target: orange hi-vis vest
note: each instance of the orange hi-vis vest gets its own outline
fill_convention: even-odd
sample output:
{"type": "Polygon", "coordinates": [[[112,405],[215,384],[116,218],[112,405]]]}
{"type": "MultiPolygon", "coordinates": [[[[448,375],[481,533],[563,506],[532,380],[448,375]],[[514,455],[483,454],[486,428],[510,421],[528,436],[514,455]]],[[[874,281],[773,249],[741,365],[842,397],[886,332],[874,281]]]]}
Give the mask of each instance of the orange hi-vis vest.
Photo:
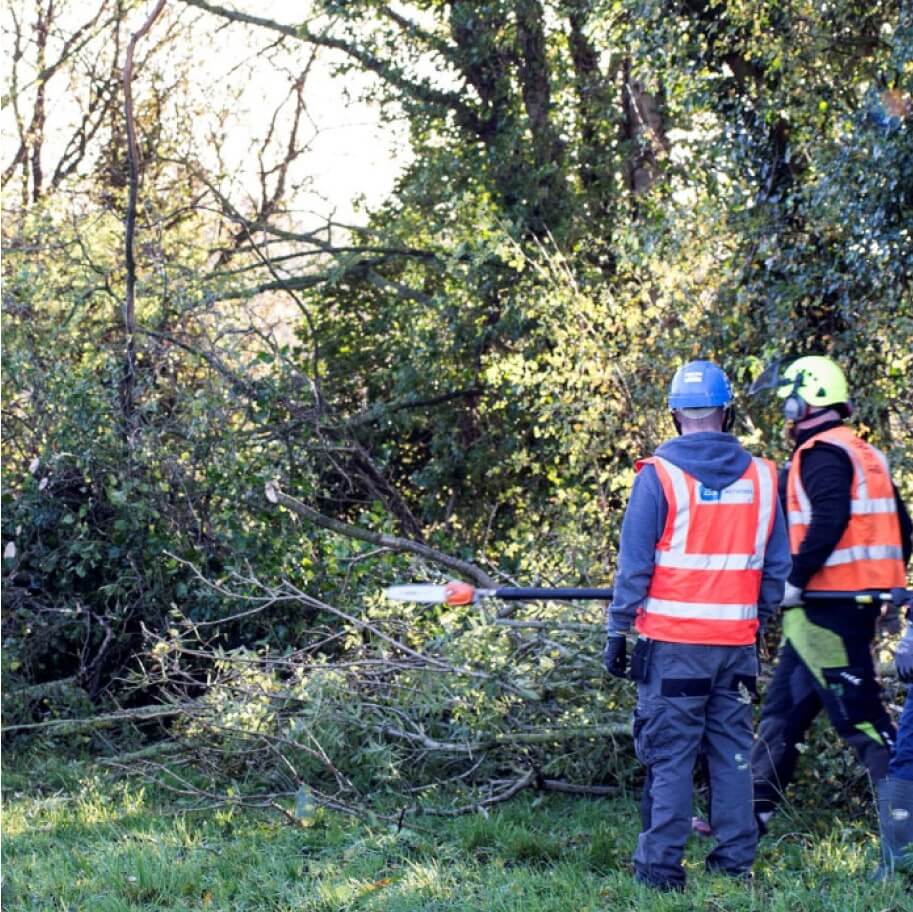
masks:
{"type": "Polygon", "coordinates": [[[817,434],[798,447],[792,458],[787,479],[787,503],[790,546],[792,554],[798,553],[812,519],[812,506],[802,484],[799,458],[802,452],[819,443],[826,443],[841,448],[851,460],[853,472],[850,496],[850,517],[846,529],[822,567],[808,581],[806,589],[821,591],[856,591],[866,589],[886,589],[906,586],[900,524],[890,472],[886,458],[880,450],[862,440],[849,427],[839,426],[817,434]]]}
{"type": "Polygon", "coordinates": [[[755,457],[741,478],[722,490],[709,489],[680,468],[662,457],[654,456],[637,462],[638,472],[646,463],[654,466],[668,505],[665,527],[655,548],[653,573],[646,597],[636,614],[635,628],[647,638],[671,642],[712,645],[745,645],[754,643],[758,627],[757,606],[767,544],[773,529],[776,512],[776,470],[773,462],[755,457]]]}

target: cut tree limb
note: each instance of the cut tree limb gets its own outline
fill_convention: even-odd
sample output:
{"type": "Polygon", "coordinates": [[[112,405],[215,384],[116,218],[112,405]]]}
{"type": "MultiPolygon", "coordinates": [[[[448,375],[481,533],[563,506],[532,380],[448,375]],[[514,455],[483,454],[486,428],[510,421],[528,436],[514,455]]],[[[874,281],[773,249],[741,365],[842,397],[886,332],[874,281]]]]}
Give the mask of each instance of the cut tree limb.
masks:
{"type": "Polygon", "coordinates": [[[456,571],[471,579],[479,588],[497,588],[496,581],[474,564],[454,557],[425,544],[396,536],[372,531],[325,515],[282,491],[276,482],[271,481],[265,485],[265,496],[269,502],[283,506],[300,516],[322,527],[347,537],[363,541],[399,552],[411,553],[456,571]]]}
{"type": "Polygon", "coordinates": [[[43,722],[11,725],[3,727],[0,732],[7,734],[15,732],[43,730],[56,736],[74,734],[80,732],[109,728],[121,722],[136,722],[179,715],[192,708],[193,704],[181,704],[177,705],[157,705],[141,707],[90,717],[74,719],[56,719],[43,722]]]}

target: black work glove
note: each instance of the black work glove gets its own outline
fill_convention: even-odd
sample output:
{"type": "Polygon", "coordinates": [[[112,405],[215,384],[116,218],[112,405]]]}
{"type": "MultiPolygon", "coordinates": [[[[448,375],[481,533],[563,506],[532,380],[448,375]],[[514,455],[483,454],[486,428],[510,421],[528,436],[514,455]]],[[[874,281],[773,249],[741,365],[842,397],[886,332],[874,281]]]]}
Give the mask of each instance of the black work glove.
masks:
{"type": "Polygon", "coordinates": [[[908,683],[913,682],[913,624],[908,623],[907,629],[904,636],[900,641],[895,652],[895,665],[898,677],[901,682],[908,683]]]}
{"type": "Polygon", "coordinates": [[[878,621],[879,631],[881,635],[895,635],[900,633],[902,623],[900,615],[900,604],[892,599],[881,607],[881,612],[878,621]]]}
{"type": "Polygon", "coordinates": [[[608,673],[614,677],[625,678],[627,668],[626,645],[626,638],[622,635],[610,635],[607,638],[603,654],[603,663],[608,673]]]}

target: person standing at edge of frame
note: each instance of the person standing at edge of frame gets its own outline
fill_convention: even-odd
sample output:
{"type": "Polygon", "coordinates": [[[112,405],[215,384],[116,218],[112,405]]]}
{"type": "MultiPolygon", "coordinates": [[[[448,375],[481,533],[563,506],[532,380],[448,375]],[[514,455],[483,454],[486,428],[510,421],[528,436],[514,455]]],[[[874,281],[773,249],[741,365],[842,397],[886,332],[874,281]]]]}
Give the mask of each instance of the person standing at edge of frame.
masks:
{"type": "MultiPolygon", "coordinates": [[[[899,723],[895,747],[886,778],[878,784],[878,806],[882,861],[876,876],[881,879],[889,877],[898,869],[913,870],[913,697],[908,686],[904,706],[899,723]]],[[[895,664],[899,680],[907,685],[913,684],[913,603],[908,604],[906,631],[895,652],[895,664]]]]}
{"type": "Polygon", "coordinates": [[[625,677],[627,664],[625,636],[633,625],[640,635],[631,657],[631,677],[638,685],[634,722],[635,750],[647,770],[642,805],[643,826],[634,856],[635,879],[662,890],[683,890],[686,877],[681,861],[691,825],[694,762],[700,751],[705,755],[710,778],[712,819],[717,843],[705,861],[709,870],[749,880],[758,838],[752,810],[751,770],[752,716],[750,692],[755,689],[758,667],[755,637],[780,602],[790,562],[785,523],[777,497],[775,464],[751,456],[729,432],[734,417],[731,384],[720,366],[701,359],[684,365],[673,376],[668,403],[679,436],[662,444],[652,457],[639,461],[621,532],[618,569],[608,619],[604,663],[610,675],[625,677]]]}
{"type": "Polygon", "coordinates": [[[758,738],[752,753],[755,812],[762,835],[795,772],[800,748],[815,717],[824,707],[838,735],[852,748],[877,785],[887,774],[896,732],[882,701],[871,650],[879,607],[856,603],[855,594],[861,590],[903,588],[911,549],[911,521],[892,480],[886,457],[843,423],[852,413],[845,374],[832,359],[821,356],[805,356],[791,363],[781,374],[778,363],[770,366],[751,386],[752,394],[773,387],[784,400],[784,413],[795,448],[785,472],[781,474],[781,497],[786,504],[792,560],[783,606],[783,638],[774,675],[764,697],[758,738]]]}

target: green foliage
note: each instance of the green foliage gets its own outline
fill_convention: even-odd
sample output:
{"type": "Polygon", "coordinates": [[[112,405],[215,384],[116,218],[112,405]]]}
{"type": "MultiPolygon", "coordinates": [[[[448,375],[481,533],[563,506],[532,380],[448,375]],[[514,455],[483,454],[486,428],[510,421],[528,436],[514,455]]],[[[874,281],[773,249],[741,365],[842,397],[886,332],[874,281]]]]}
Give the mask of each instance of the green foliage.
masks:
{"type": "MultiPolygon", "coordinates": [[[[82,224],[73,232],[50,212],[37,212],[20,225],[17,243],[34,245],[40,254],[9,252],[3,264],[15,277],[5,291],[4,397],[15,429],[7,436],[3,496],[5,647],[11,651],[3,670],[37,682],[77,673],[94,699],[144,644],[143,630],[164,631],[175,615],[206,623],[237,611],[194,572],[216,579],[233,568],[255,566],[266,575],[288,575],[302,583],[338,570],[338,563],[321,555],[339,546],[318,536],[308,541],[304,556],[287,546],[299,533],[269,510],[259,491],[284,457],[284,446],[262,433],[278,407],[270,382],[255,377],[259,348],[239,349],[224,371],[255,374],[248,395],[240,396],[191,352],[160,337],[175,318],[168,308],[183,305],[183,330],[200,332],[210,318],[207,301],[167,300],[164,310],[152,302],[156,287],[147,288],[143,322],[158,329],[139,349],[135,396],[138,426],[131,431],[122,406],[124,340],[111,329],[112,304],[85,269],[56,258],[44,239],[52,232],[65,248],[77,243],[102,258],[111,238],[106,228],[97,233],[82,224]]],[[[228,626],[221,631],[228,641],[271,639],[279,646],[293,635],[295,619],[276,611],[267,621],[228,626]]]]}

